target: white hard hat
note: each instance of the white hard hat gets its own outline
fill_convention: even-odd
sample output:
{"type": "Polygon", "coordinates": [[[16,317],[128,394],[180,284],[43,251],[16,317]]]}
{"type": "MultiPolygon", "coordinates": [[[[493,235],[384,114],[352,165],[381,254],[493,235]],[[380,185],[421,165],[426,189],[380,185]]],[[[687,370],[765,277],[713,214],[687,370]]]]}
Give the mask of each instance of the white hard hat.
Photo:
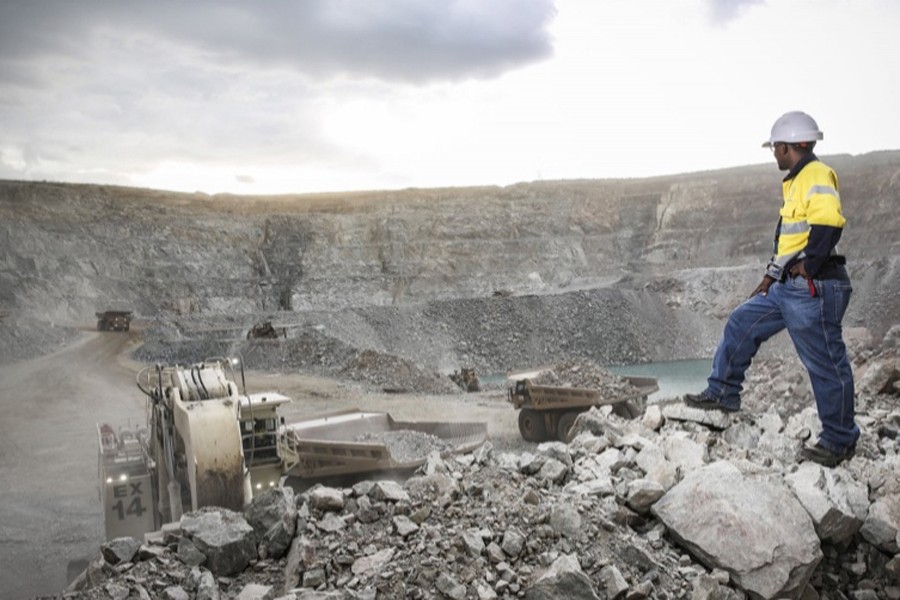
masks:
{"type": "Polygon", "coordinates": [[[772,127],[769,140],[763,143],[762,147],[770,147],[777,142],[793,143],[810,142],[823,139],[824,135],[813,118],[804,112],[798,111],[791,111],[778,118],[772,127]]]}

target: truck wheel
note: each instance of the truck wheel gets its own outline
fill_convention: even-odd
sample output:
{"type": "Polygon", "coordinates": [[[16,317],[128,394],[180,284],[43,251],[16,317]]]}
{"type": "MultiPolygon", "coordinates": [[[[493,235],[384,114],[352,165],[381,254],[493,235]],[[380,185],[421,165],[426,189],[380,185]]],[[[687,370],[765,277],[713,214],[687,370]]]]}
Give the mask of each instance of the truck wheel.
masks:
{"type": "Polygon", "coordinates": [[[558,422],[556,431],[558,440],[567,443],[570,441],[569,433],[573,425],[579,414],[578,412],[567,412],[560,416],[558,422]]]}
{"type": "Polygon", "coordinates": [[[521,409],[518,418],[519,429],[522,436],[526,441],[539,442],[545,440],[547,433],[543,416],[540,412],[529,409],[521,409]]]}

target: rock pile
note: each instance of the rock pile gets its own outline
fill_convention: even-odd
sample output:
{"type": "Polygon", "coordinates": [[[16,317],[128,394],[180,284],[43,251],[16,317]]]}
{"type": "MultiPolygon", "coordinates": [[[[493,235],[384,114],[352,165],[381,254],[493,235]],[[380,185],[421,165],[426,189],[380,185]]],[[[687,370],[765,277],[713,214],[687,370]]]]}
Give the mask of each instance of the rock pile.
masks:
{"type": "Polygon", "coordinates": [[[391,392],[409,392],[413,391],[421,393],[440,394],[461,393],[460,388],[448,378],[422,369],[410,361],[372,350],[365,350],[358,353],[337,372],[340,376],[391,392]]]}
{"type": "Polygon", "coordinates": [[[434,370],[421,367],[410,360],[369,348],[360,350],[311,328],[303,336],[284,339],[223,340],[212,337],[198,337],[174,342],[163,337],[152,336],[135,353],[136,359],[149,363],[157,362],[187,364],[201,362],[211,356],[242,356],[246,368],[271,372],[281,372],[298,370],[341,379],[374,390],[402,393],[413,392],[427,394],[459,394],[463,391],[447,377],[434,370]]]}
{"type": "Polygon", "coordinates": [[[626,380],[589,361],[567,361],[554,366],[550,369],[541,371],[539,375],[530,379],[534,384],[543,385],[580,388],[600,390],[604,397],[628,397],[638,394],[638,390],[626,380]]]}
{"type": "Polygon", "coordinates": [[[605,407],[582,414],[574,425],[571,443],[549,442],[523,453],[497,452],[487,443],[473,453],[442,458],[436,451],[417,472],[403,482],[365,480],[344,489],[317,485],[299,494],[286,487],[258,496],[243,515],[211,508],[189,514],[146,544],[127,539],[111,541],[64,596],[71,599],[120,598],[213,599],[462,598],[599,598],[635,600],[646,598],[853,598],[857,600],[900,599],[900,451],[897,438],[879,433],[900,423],[900,413],[892,396],[865,397],[866,412],[859,417],[864,431],[856,458],[832,470],[796,460],[803,432],[817,421],[812,406],[783,418],[774,404],[763,411],[744,411],[714,424],[703,423],[674,400],[650,406],[640,420],[621,419],[605,407]]]}
{"type": "Polygon", "coordinates": [[[357,436],[353,441],[383,444],[388,450],[393,460],[401,464],[424,460],[432,451],[443,455],[453,451],[454,446],[438,437],[424,432],[409,430],[395,430],[383,432],[371,432],[357,436]]]}
{"type": "Polygon", "coordinates": [[[443,299],[399,307],[375,307],[327,311],[282,312],[275,315],[204,315],[176,317],[159,316],[142,329],[143,346],[136,351],[135,358],[144,363],[192,364],[213,356],[243,356],[248,369],[285,372],[295,370],[349,379],[371,387],[430,393],[451,393],[443,380],[461,366],[476,369],[482,379],[535,365],[577,360],[605,364],[630,364],[660,358],[685,358],[705,352],[710,324],[676,328],[681,343],[677,349],[670,349],[672,332],[663,328],[666,318],[653,294],[603,287],[595,289],[537,296],[443,299]],[[286,330],[287,338],[245,339],[248,326],[262,318],[271,319],[276,328],[286,330]]]}

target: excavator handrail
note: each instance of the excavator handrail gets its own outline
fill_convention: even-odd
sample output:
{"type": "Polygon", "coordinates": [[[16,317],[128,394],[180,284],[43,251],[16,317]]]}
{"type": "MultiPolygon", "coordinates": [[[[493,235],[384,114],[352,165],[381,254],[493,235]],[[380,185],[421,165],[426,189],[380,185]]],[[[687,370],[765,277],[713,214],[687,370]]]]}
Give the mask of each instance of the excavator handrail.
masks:
{"type": "Polygon", "coordinates": [[[136,384],[139,390],[152,399],[156,400],[158,396],[154,395],[153,388],[145,388],[142,384],[142,378],[146,377],[148,387],[150,384],[150,378],[149,371],[155,368],[160,379],[159,384],[160,393],[162,388],[161,383],[161,367],[160,363],[155,365],[148,365],[141,369],[136,375],[136,384]]]}
{"type": "Polygon", "coordinates": [[[197,389],[198,394],[201,399],[210,399],[210,394],[202,378],[199,368],[203,365],[220,365],[227,380],[230,371],[230,381],[235,381],[236,377],[235,365],[240,364],[241,385],[245,396],[246,394],[246,384],[242,357],[239,354],[232,358],[219,356],[208,358],[201,362],[185,366],[174,363],[170,365],[155,364],[146,366],[139,371],[136,376],[136,385],[141,392],[153,399],[157,399],[157,393],[162,394],[162,372],[167,369],[182,369],[188,373],[197,389]],[[158,380],[158,387],[156,391],[150,384],[150,377],[149,373],[152,369],[156,369],[158,380]],[[142,379],[146,379],[146,386],[144,383],[142,379]]]}

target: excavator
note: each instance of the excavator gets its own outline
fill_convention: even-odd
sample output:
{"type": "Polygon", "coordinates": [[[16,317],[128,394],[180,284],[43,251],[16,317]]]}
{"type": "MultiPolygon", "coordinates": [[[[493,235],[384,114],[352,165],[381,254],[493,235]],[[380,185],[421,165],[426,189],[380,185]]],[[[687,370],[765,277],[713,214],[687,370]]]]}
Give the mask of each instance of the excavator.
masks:
{"type": "Polygon", "coordinates": [[[276,392],[246,393],[243,361],[238,357],[219,357],[191,365],[157,365],[145,367],[137,374],[137,386],[146,396],[146,426],[114,428],[110,423],[98,423],[100,493],[107,539],[125,536],[140,538],[167,523],[178,521],[184,513],[210,505],[242,511],[256,494],[289,481],[312,480],[329,476],[412,470],[426,461],[429,445],[420,443],[421,453],[399,452],[392,440],[415,435],[446,452],[470,452],[486,440],[486,423],[465,422],[397,422],[388,414],[350,409],[307,418],[287,424],[277,411],[292,399],[276,392]],[[241,388],[236,383],[239,372],[241,388]]]}

